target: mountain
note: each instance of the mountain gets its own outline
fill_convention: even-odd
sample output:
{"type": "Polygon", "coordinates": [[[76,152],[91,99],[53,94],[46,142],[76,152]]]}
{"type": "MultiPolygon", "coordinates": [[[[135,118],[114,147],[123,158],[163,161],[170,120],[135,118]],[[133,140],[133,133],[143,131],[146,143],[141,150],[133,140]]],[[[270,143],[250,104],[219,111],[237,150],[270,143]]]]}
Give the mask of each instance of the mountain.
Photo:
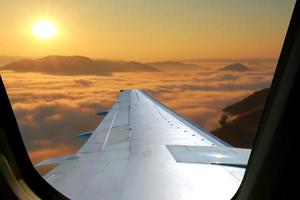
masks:
{"type": "Polygon", "coordinates": [[[146,64],[154,67],[160,70],[190,70],[199,69],[199,66],[195,64],[191,64],[175,61],[159,61],[161,62],[156,62],[146,63],[146,64]]]}
{"type": "MultiPolygon", "coordinates": [[[[213,134],[227,142],[232,145],[236,147],[247,148],[251,148],[255,138],[257,129],[259,124],[264,107],[267,96],[269,92],[269,87],[255,92],[242,100],[224,108],[223,111],[224,113],[222,118],[226,118],[225,123],[223,122],[221,127],[216,129],[212,131],[213,134]],[[232,121],[227,119],[232,118],[232,121]],[[225,116],[229,116],[228,118],[225,116]]],[[[220,119],[220,125],[222,120],[220,119]]]]}
{"type": "Polygon", "coordinates": [[[42,58],[34,60],[30,59],[23,59],[19,61],[13,62],[2,67],[1,70],[12,70],[18,72],[38,72],[57,75],[110,75],[114,72],[152,72],[159,71],[158,69],[142,63],[132,61],[128,62],[124,61],[97,60],[93,60],[89,58],[81,56],[58,56],[49,56],[42,58]]]}
{"type": "Polygon", "coordinates": [[[240,63],[233,63],[235,64],[228,65],[220,69],[223,70],[232,71],[236,71],[240,72],[249,71],[249,68],[244,65],[240,63]]]}
{"type": "Polygon", "coordinates": [[[247,112],[255,108],[263,106],[265,101],[267,97],[269,92],[269,88],[266,88],[255,92],[249,96],[240,101],[233,104],[224,108],[223,107],[223,112],[225,112],[229,114],[236,115],[242,114],[247,112]]]}

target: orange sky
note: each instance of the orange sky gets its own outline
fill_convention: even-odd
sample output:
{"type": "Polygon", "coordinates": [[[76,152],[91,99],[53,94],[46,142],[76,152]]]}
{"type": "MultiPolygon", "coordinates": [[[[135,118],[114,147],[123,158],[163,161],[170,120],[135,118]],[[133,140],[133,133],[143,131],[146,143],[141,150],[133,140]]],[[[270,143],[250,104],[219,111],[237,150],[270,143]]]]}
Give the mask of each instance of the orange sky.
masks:
{"type": "Polygon", "coordinates": [[[27,1],[14,1],[0,2],[0,55],[17,56],[40,57],[52,54],[69,55],[83,55],[95,58],[102,58],[147,61],[153,60],[176,59],[223,58],[278,58],[295,0],[241,1],[230,0],[226,1],[219,0],[200,1],[196,0],[182,1],[178,0],[152,1],[140,1],[136,0],[126,1],[42,1],[29,0],[27,1]],[[48,18],[56,24],[58,31],[57,36],[47,41],[42,41],[34,37],[31,32],[31,28],[36,21],[43,18],[48,18]]]}

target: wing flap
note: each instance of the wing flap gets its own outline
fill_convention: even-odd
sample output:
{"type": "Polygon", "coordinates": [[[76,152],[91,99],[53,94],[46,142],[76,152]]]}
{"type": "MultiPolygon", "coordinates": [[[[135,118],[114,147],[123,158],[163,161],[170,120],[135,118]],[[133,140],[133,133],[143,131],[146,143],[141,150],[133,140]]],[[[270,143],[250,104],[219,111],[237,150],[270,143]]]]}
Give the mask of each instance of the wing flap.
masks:
{"type": "Polygon", "coordinates": [[[167,145],[168,150],[172,155],[176,162],[187,163],[197,163],[206,164],[221,165],[239,167],[246,168],[247,164],[251,150],[250,149],[232,148],[213,147],[209,146],[196,146],[174,145],[167,145]]]}

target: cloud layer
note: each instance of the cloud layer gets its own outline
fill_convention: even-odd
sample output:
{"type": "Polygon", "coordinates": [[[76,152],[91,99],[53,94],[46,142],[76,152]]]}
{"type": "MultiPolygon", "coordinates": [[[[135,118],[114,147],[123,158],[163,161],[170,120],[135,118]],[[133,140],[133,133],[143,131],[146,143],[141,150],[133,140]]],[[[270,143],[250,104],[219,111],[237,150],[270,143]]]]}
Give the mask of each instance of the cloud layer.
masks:
{"type": "Polygon", "coordinates": [[[251,70],[244,72],[236,72],[220,70],[220,68],[232,63],[199,63],[199,70],[188,70],[156,72],[130,72],[114,73],[110,76],[62,76],[51,75],[36,73],[29,73],[1,71],[19,126],[30,155],[34,163],[45,158],[75,152],[83,142],[74,136],[79,132],[94,130],[101,120],[94,113],[110,108],[119,94],[119,89],[144,89],[160,101],[206,129],[212,130],[218,127],[218,122],[222,108],[239,100],[259,89],[270,86],[274,71],[274,63],[249,65],[251,70]]]}

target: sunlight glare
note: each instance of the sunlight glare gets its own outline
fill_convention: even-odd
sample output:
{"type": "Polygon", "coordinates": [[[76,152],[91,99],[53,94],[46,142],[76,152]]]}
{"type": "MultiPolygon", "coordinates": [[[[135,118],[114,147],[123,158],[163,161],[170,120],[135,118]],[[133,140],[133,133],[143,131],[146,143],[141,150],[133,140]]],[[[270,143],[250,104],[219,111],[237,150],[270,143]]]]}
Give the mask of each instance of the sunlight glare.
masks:
{"type": "Polygon", "coordinates": [[[57,34],[57,30],[55,26],[51,21],[47,19],[37,21],[33,26],[32,29],[33,36],[34,35],[40,39],[44,39],[43,40],[49,39],[53,37],[57,34]]]}

